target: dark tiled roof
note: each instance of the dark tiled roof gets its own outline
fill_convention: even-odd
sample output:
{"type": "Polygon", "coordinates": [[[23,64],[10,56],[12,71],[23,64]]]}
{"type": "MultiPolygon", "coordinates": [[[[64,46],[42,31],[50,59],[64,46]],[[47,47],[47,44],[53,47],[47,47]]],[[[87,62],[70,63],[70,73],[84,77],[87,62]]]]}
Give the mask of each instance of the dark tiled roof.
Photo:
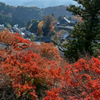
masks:
{"type": "Polygon", "coordinates": [[[66,18],[65,17],[60,21],[58,22],[61,24],[70,23],[70,21],[66,18]]]}
{"type": "Polygon", "coordinates": [[[70,20],[71,23],[76,23],[78,21],[76,20],[70,20]]]}
{"type": "Polygon", "coordinates": [[[44,37],[40,40],[43,42],[51,42],[52,41],[50,37],[44,37]]]}

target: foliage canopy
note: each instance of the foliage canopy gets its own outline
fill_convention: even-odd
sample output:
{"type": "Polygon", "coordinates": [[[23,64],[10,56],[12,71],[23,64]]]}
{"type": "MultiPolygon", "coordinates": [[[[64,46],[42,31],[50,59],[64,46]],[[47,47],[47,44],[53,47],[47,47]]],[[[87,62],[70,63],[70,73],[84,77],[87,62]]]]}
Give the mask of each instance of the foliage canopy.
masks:
{"type": "Polygon", "coordinates": [[[81,5],[77,7],[74,5],[72,5],[68,8],[66,9],[71,12],[75,15],[78,15],[83,18],[81,19],[84,20],[80,23],[77,23],[74,28],[74,29],[71,33],[71,37],[74,39],[72,40],[69,39],[69,43],[67,45],[66,43],[66,48],[69,50],[65,51],[65,56],[69,58],[70,58],[74,57],[77,61],[78,57],[78,51],[83,54],[84,49],[87,52],[89,52],[89,54],[93,55],[93,40],[95,40],[97,35],[100,33],[100,28],[98,15],[100,10],[100,5],[99,7],[100,1],[100,0],[74,0],[80,4],[81,5]]]}

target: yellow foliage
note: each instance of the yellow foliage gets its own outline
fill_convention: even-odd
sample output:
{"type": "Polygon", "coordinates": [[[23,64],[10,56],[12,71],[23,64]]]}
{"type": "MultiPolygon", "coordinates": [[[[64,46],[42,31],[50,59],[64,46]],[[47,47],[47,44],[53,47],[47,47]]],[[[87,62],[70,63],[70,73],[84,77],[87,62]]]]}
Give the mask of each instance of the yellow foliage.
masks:
{"type": "Polygon", "coordinates": [[[40,23],[39,21],[38,27],[43,27],[44,22],[42,20],[40,23]]]}

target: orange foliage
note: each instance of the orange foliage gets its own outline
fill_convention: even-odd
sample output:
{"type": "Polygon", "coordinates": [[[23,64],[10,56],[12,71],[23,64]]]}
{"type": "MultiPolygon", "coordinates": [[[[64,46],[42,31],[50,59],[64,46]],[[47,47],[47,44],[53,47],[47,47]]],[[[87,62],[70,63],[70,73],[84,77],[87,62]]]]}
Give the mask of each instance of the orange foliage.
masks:
{"type": "Polygon", "coordinates": [[[59,97],[59,89],[53,88],[52,89],[52,90],[47,92],[47,96],[44,98],[42,99],[45,100],[64,100],[64,99],[59,97]]]}
{"type": "Polygon", "coordinates": [[[100,60],[96,58],[93,57],[92,59],[88,60],[87,58],[81,59],[73,64],[72,64],[65,66],[65,73],[64,82],[63,86],[64,86],[62,90],[63,94],[63,97],[66,97],[67,100],[68,98],[72,100],[84,100],[82,99],[91,100],[99,100],[100,98],[100,86],[99,88],[100,82],[100,60]],[[67,92],[67,97],[66,95],[67,92]],[[64,85],[65,83],[65,87],[64,85]]]}
{"type": "MultiPolygon", "coordinates": [[[[15,40],[11,39],[15,42],[8,42],[6,43],[13,44],[12,47],[10,47],[8,51],[4,50],[0,51],[0,74],[1,74],[7,77],[11,83],[15,92],[19,97],[16,99],[21,100],[19,98],[26,95],[26,97],[30,97],[34,100],[38,99],[40,97],[39,96],[36,89],[38,89],[44,86],[46,86],[46,89],[44,90],[46,95],[41,99],[46,100],[100,100],[100,59],[92,57],[91,59],[83,58],[79,59],[78,61],[73,64],[66,63],[60,58],[58,50],[56,49],[52,43],[49,44],[45,43],[41,44],[43,45],[38,46],[33,43],[26,40],[21,37],[17,36],[14,35],[15,40]],[[18,46],[20,42],[28,45],[24,48],[25,50],[16,48],[23,48],[18,46]],[[39,88],[38,87],[39,84],[39,88]]],[[[2,32],[2,37],[1,39],[1,40],[5,42],[2,38],[4,38],[3,35],[6,33],[2,32]]],[[[10,34],[12,37],[12,33],[7,33],[10,34]]]]}
{"type": "Polygon", "coordinates": [[[44,23],[42,20],[40,23],[39,21],[37,32],[40,36],[43,32],[42,28],[44,23]]]}
{"type": "Polygon", "coordinates": [[[38,27],[43,27],[44,22],[42,20],[40,23],[39,21],[38,27]]]}
{"type": "Polygon", "coordinates": [[[12,53],[7,55],[6,56],[6,57],[5,61],[1,63],[0,68],[2,67],[2,73],[8,76],[9,76],[10,80],[11,82],[12,80],[12,85],[14,89],[15,87],[15,93],[19,94],[19,97],[23,95],[26,92],[28,92],[34,100],[37,98],[35,91],[36,87],[37,84],[41,84],[41,85],[45,83],[46,82],[48,86],[54,85],[56,79],[59,82],[62,78],[61,68],[57,65],[56,61],[51,62],[47,60],[42,59],[38,54],[34,54],[33,51],[27,51],[29,52],[21,51],[18,53],[14,52],[14,50],[12,50],[12,53]]]}
{"type": "Polygon", "coordinates": [[[54,28],[55,28],[54,23],[57,21],[52,21],[50,25],[49,24],[50,32],[53,32],[54,28]]]}
{"type": "Polygon", "coordinates": [[[10,45],[14,44],[14,43],[18,44],[16,43],[28,43],[30,42],[25,39],[23,39],[19,33],[15,33],[9,32],[8,28],[7,30],[6,30],[2,32],[0,32],[0,42],[9,44],[10,45]]]}
{"type": "Polygon", "coordinates": [[[0,42],[6,43],[12,45],[15,40],[15,37],[16,35],[10,32],[8,31],[10,30],[6,30],[2,32],[0,32],[0,42]]]}
{"type": "Polygon", "coordinates": [[[43,44],[39,46],[41,47],[39,48],[41,56],[46,57],[47,59],[54,60],[58,60],[56,59],[61,60],[61,58],[59,54],[59,52],[57,48],[55,48],[53,43],[41,43],[43,44]]]}

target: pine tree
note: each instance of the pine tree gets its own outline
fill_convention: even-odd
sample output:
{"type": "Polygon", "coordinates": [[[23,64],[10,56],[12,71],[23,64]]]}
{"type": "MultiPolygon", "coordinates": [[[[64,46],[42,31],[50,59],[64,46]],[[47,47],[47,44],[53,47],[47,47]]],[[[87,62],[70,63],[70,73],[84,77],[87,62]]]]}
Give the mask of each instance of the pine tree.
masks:
{"type": "Polygon", "coordinates": [[[91,55],[93,55],[93,50],[94,52],[93,45],[93,40],[95,40],[97,36],[100,32],[99,20],[98,16],[100,9],[100,0],[73,0],[75,1],[81,6],[76,7],[75,5],[72,5],[68,8],[66,9],[71,12],[72,12],[73,15],[78,15],[83,18],[81,19],[84,20],[80,23],[78,23],[74,26],[74,30],[71,33],[71,37],[74,39],[72,40],[69,39],[68,41],[69,43],[65,45],[67,49],[65,52],[65,56],[71,60],[72,57],[75,58],[76,61],[78,58],[78,51],[83,54],[83,52],[84,50],[90,54],[91,55]]]}

